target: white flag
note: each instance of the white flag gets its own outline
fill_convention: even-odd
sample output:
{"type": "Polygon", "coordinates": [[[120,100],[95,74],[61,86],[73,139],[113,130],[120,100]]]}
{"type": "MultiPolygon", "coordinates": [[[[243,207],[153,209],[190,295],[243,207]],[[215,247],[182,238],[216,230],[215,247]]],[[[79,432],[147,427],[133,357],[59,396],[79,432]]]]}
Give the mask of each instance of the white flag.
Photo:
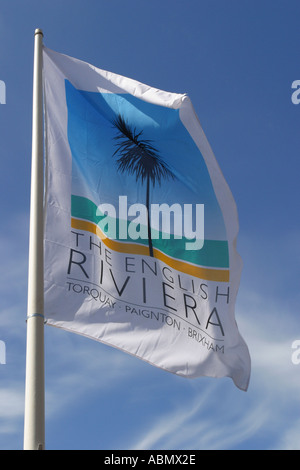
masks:
{"type": "Polygon", "coordinates": [[[241,261],[235,247],[238,230],[238,221],[235,203],[188,98],[185,94],[167,93],[125,77],[101,70],[89,64],[43,48],[45,101],[46,147],[45,258],[45,313],[47,324],[78,333],[118,348],[170,372],[187,377],[231,377],[239,389],[247,390],[250,374],[250,359],[248,349],[237,328],[234,311],[241,270],[241,261]]]}

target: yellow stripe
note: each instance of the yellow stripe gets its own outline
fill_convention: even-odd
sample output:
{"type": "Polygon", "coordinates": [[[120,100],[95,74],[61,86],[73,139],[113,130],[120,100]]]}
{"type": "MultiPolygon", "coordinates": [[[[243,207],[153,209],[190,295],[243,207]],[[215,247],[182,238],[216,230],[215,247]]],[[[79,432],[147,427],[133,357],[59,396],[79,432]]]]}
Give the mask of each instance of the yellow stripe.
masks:
{"type": "Polygon", "coordinates": [[[212,281],[229,282],[229,270],[225,270],[206,268],[201,267],[189,264],[183,261],[178,260],[171,258],[158,250],[154,249],[153,251],[156,258],[160,259],[162,261],[166,264],[178,271],[183,272],[198,278],[212,281]]]}
{"type": "MultiPolygon", "coordinates": [[[[229,270],[206,268],[201,267],[186,263],[186,262],[174,259],[154,248],[153,251],[156,259],[163,261],[164,263],[178,271],[186,273],[204,280],[224,282],[229,282],[229,270]]],[[[91,222],[78,219],[71,218],[71,227],[75,229],[86,231],[97,235],[108,248],[116,252],[149,256],[149,247],[132,243],[123,242],[112,240],[106,237],[97,225],[91,222]]]]}
{"type": "Polygon", "coordinates": [[[108,248],[114,251],[124,253],[144,255],[149,256],[149,248],[146,246],[139,245],[131,243],[124,243],[113,240],[106,237],[98,226],[91,222],[72,218],[71,221],[71,226],[72,228],[90,232],[98,236],[108,248]]]}

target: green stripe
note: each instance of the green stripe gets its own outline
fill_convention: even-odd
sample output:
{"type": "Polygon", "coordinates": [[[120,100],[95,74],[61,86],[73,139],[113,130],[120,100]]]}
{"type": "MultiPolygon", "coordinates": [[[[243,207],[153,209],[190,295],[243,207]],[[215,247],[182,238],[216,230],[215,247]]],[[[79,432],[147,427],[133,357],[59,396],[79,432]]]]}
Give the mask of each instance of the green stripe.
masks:
{"type": "MultiPolygon", "coordinates": [[[[201,266],[219,268],[229,268],[229,264],[228,241],[205,240],[202,250],[185,250],[185,244],[190,241],[185,238],[174,240],[171,234],[169,239],[162,239],[161,235],[158,239],[152,239],[153,246],[171,257],[195,264],[201,266]]],[[[72,195],[71,204],[71,211],[72,217],[89,221],[101,227],[101,222],[104,216],[98,215],[97,209],[97,205],[87,198],[72,195]]],[[[128,242],[144,245],[148,245],[148,241],[143,239],[134,240],[127,238],[128,242]]],[[[116,224],[117,233],[115,239],[126,243],[126,240],[120,240],[118,236],[118,224],[116,224]]],[[[105,232],[108,237],[109,233],[105,232]]]]}

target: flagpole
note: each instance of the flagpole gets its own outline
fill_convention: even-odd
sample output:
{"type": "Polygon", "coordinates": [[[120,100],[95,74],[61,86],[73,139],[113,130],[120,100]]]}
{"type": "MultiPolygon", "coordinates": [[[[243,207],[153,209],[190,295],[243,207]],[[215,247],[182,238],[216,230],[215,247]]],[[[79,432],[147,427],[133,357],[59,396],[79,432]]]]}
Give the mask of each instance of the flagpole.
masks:
{"type": "Polygon", "coordinates": [[[44,274],[43,251],[43,205],[44,183],[43,152],[43,104],[42,81],[42,56],[43,34],[40,29],[35,29],[34,52],[33,99],[32,134],[32,157],[31,180],[30,227],[28,286],[27,331],[25,405],[24,428],[24,450],[43,450],[45,446],[45,402],[44,369],[44,293],[43,278],[44,274]]]}

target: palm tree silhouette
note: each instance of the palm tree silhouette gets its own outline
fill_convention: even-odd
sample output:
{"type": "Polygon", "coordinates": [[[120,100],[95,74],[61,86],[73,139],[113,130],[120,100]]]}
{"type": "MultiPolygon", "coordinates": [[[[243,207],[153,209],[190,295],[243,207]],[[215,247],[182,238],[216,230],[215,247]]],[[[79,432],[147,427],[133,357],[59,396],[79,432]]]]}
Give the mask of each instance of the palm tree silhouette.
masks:
{"type": "Polygon", "coordinates": [[[141,138],[143,131],[137,133],[135,128],[131,129],[130,127],[121,115],[119,115],[113,122],[114,126],[118,129],[119,133],[113,138],[118,141],[116,145],[118,149],[114,152],[113,156],[119,155],[117,162],[118,171],[136,176],[136,181],[141,180],[142,185],[146,180],[146,196],[147,218],[149,253],[153,258],[153,247],[151,233],[150,208],[150,182],[154,188],[157,182],[160,186],[163,179],[174,179],[175,177],[173,173],[159,155],[158,150],[152,145],[151,140],[146,140],[141,138]]]}

